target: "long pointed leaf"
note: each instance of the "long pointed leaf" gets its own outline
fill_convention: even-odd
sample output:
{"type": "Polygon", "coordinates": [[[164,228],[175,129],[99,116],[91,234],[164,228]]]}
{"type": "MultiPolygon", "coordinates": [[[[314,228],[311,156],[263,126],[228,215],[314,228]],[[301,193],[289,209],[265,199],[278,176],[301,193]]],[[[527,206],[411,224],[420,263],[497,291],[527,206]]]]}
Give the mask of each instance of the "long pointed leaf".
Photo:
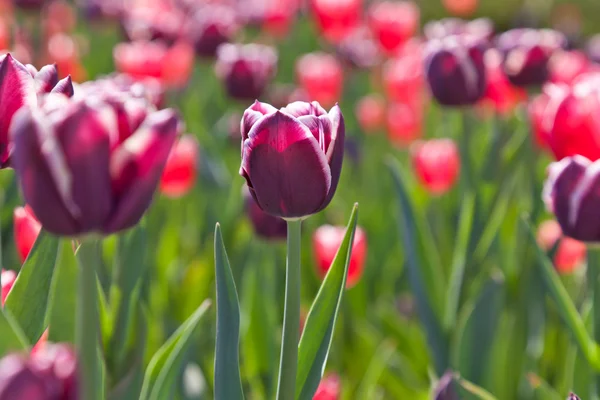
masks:
{"type": "Polygon", "coordinates": [[[62,242],[52,282],[51,294],[49,303],[48,326],[49,333],[48,338],[50,342],[69,342],[73,343],[75,340],[75,318],[77,297],[75,288],[77,287],[78,275],[77,262],[71,240],[65,239],[62,242]]]}
{"type": "Polygon", "coordinates": [[[27,339],[19,326],[9,312],[0,308],[0,339],[0,354],[5,354],[11,351],[17,351],[26,350],[28,347],[27,339]]]}
{"type": "Polygon", "coordinates": [[[345,289],[348,265],[351,255],[358,214],[358,204],[355,203],[346,231],[343,241],[310,309],[299,345],[296,395],[296,399],[312,399],[322,377],[331,344],[334,329],[343,293],[345,289]]]}
{"type": "Polygon", "coordinates": [[[51,283],[58,252],[59,242],[58,238],[42,230],[39,235],[16,280],[6,300],[5,306],[18,323],[30,344],[36,343],[44,331],[49,300],[51,283]]]}
{"type": "Polygon", "coordinates": [[[216,224],[214,241],[217,296],[217,330],[215,360],[214,393],[216,399],[230,399],[235,400],[244,398],[241,381],[239,365],[239,344],[240,312],[237,292],[223,241],[219,224],[216,224]]]}

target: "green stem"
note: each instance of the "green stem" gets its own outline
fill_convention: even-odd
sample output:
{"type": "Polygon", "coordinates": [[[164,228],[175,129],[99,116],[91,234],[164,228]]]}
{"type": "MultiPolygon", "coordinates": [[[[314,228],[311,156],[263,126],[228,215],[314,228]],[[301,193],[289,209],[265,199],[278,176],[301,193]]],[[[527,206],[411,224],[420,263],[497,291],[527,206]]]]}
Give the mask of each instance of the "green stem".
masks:
{"type": "Polygon", "coordinates": [[[99,318],[97,292],[97,281],[96,272],[99,267],[101,254],[100,249],[100,241],[90,240],[82,243],[77,252],[77,257],[79,268],[78,302],[76,320],[76,341],[79,359],[81,382],[79,389],[81,398],[88,400],[98,400],[101,386],[98,354],[99,328],[99,318]]]}
{"type": "Polygon", "coordinates": [[[474,186],[474,175],[472,161],[470,154],[471,124],[469,110],[465,109],[461,110],[462,126],[461,132],[459,132],[460,140],[459,144],[461,159],[461,173],[464,186],[462,191],[470,191],[474,186]]]}
{"type": "Polygon", "coordinates": [[[286,290],[282,341],[279,374],[277,394],[277,400],[290,400],[295,398],[299,335],[300,325],[300,286],[301,280],[300,259],[301,237],[301,220],[287,222],[288,231],[287,236],[286,290]]]}
{"type": "MultiPolygon", "coordinates": [[[[588,259],[587,272],[587,279],[588,289],[592,302],[592,316],[593,318],[591,330],[592,336],[597,345],[600,341],[600,247],[594,244],[592,244],[587,246],[587,255],[588,259]]],[[[596,374],[595,376],[592,393],[594,393],[592,397],[598,400],[600,393],[600,375],[596,374]]]]}

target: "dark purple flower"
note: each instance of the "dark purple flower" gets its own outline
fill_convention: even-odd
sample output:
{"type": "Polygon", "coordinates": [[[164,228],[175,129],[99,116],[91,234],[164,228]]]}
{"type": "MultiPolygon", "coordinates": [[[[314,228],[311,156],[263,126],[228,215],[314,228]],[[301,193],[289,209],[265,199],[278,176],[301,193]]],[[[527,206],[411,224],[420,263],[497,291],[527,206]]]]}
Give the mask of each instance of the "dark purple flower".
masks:
{"type": "Polygon", "coordinates": [[[275,49],[269,46],[254,44],[240,45],[242,44],[230,44],[226,43],[219,47],[217,55],[217,61],[215,67],[217,76],[223,81],[228,94],[232,97],[236,99],[248,101],[257,99],[262,95],[267,85],[276,72],[277,62],[277,54],[275,49]]]}
{"type": "Polygon", "coordinates": [[[554,213],[565,235],[584,242],[600,242],[600,200],[600,161],[593,162],[582,156],[576,155],[551,164],[548,169],[548,177],[545,183],[543,197],[548,209],[554,213]]]}
{"type": "Polygon", "coordinates": [[[447,106],[461,106],[474,104],[483,97],[486,87],[486,70],[484,62],[484,55],[485,47],[480,40],[475,37],[467,35],[454,35],[441,39],[433,39],[428,42],[424,51],[424,60],[427,79],[430,88],[433,95],[440,104],[447,106]]]}
{"type": "Polygon", "coordinates": [[[452,371],[448,371],[439,380],[434,393],[433,400],[459,400],[459,390],[455,375],[452,371]]]}
{"type": "Polygon", "coordinates": [[[187,26],[187,35],[194,45],[197,55],[204,57],[214,57],[217,53],[219,46],[230,41],[238,31],[240,27],[235,9],[226,5],[212,4],[206,4],[199,7],[195,7],[196,11],[189,20],[187,26]]]}
{"type": "Polygon", "coordinates": [[[172,145],[179,130],[180,122],[175,112],[169,109],[144,113],[132,113],[129,126],[122,126],[118,117],[119,112],[127,112],[127,107],[96,96],[79,97],[71,100],[62,95],[50,94],[43,102],[41,109],[24,108],[18,112],[11,127],[11,134],[14,141],[14,167],[18,176],[25,199],[46,230],[59,235],[71,236],[94,232],[108,234],[129,228],[137,223],[150,204],[172,145]]]}
{"type": "Polygon", "coordinates": [[[558,50],[566,46],[566,40],[563,34],[553,30],[547,29],[539,29],[522,28],[508,31],[498,36],[497,42],[497,46],[503,56],[503,70],[511,83],[517,86],[533,86],[540,85],[547,81],[549,74],[548,63],[551,56],[558,50]]]}
{"type": "Polygon", "coordinates": [[[286,221],[278,217],[273,216],[266,213],[260,208],[250,193],[248,187],[244,185],[243,193],[246,213],[251,222],[255,232],[261,238],[268,240],[274,240],[285,239],[287,236],[287,225],[286,221]]]}
{"type": "Polygon", "coordinates": [[[261,209],[271,215],[287,219],[300,218],[319,212],[329,204],[336,190],[341,171],[344,152],[345,127],[340,108],[336,104],[328,114],[318,103],[296,102],[278,110],[270,105],[258,101],[245,111],[241,122],[242,144],[242,159],[240,174],[245,178],[252,195],[261,209]]]}

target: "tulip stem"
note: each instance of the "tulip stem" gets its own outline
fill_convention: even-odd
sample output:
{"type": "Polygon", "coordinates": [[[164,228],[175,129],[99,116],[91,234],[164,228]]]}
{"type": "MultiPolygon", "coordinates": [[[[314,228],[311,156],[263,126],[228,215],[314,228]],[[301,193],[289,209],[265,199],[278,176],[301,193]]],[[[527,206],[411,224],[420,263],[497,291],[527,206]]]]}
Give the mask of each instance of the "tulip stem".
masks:
{"type": "Polygon", "coordinates": [[[100,361],[98,355],[99,333],[99,319],[97,291],[97,278],[96,273],[99,268],[101,253],[100,241],[95,240],[83,241],[77,252],[77,258],[79,266],[79,276],[78,299],[76,319],[76,342],[79,360],[81,381],[79,388],[80,398],[88,400],[100,400],[101,387],[100,372],[100,361]]]}
{"type": "Polygon", "coordinates": [[[287,253],[285,303],[283,329],[280,363],[277,396],[277,400],[289,400],[295,398],[295,392],[298,355],[298,347],[300,331],[300,286],[301,280],[300,259],[301,237],[301,220],[287,221],[287,253]]]}
{"type": "MultiPolygon", "coordinates": [[[[587,246],[587,255],[588,259],[587,268],[587,278],[588,290],[591,297],[593,306],[592,310],[593,317],[593,321],[591,329],[592,336],[596,344],[600,343],[600,248],[595,244],[591,244],[587,246]]],[[[595,379],[593,381],[591,398],[598,399],[600,394],[600,375],[595,375],[595,379]]]]}

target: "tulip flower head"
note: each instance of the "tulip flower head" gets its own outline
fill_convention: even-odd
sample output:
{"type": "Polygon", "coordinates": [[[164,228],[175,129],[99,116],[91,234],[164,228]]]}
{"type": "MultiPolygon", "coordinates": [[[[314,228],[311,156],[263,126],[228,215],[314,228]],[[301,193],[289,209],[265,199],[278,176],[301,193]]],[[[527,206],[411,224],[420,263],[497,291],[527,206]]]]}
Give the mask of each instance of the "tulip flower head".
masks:
{"type": "Polygon", "coordinates": [[[516,86],[533,86],[540,85],[547,81],[549,77],[549,71],[548,64],[551,57],[556,51],[566,46],[566,38],[559,32],[547,29],[538,30],[526,28],[509,30],[500,35],[497,40],[497,47],[503,55],[503,69],[509,80],[516,86]]]}
{"type": "Polygon", "coordinates": [[[15,282],[17,277],[17,273],[12,270],[1,270],[0,275],[0,284],[1,288],[0,295],[0,306],[3,306],[6,299],[15,282]]]}
{"type": "Polygon", "coordinates": [[[225,86],[227,92],[232,98],[245,101],[254,100],[261,97],[266,87],[275,74],[277,67],[277,52],[273,47],[257,44],[250,44],[244,45],[227,43],[219,47],[217,54],[217,61],[215,67],[217,76],[221,79],[225,86]]]}
{"type": "Polygon", "coordinates": [[[183,196],[188,193],[193,186],[196,180],[198,166],[199,148],[198,143],[194,136],[190,135],[184,135],[175,144],[171,150],[164,169],[159,186],[161,193],[168,197],[175,198],[183,196]]]}
{"type": "Polygon", "coordinates": [[[212,4],[208,3],[200,6],[189,21],[188,28],[188,36],[193,43],[197,54],[202,57],[214,57],[217,53],[218,48],[223,44],[229,42],[235,35],[240,28],[239,22],[235,9],[224,4],[212,4]]]}
{"type": "Polygon", "coordinates": [[[362,11],[362,0],[310,0],[311,9],[317,26],[324,38],[334,43],[338,43],[350,34],[360,22],[362,11]]]}
{"type": "Polygon", "coordinates": [[[554,220],[548,220],[541,223],[537,232],[537,241],[541,248],[547,251],[551,250],[560,239],[553,261],[558,272],[562,274],[568,274],[573,272],[577,267],[581,266],[586,256],[586,247],[584,243],[568,237],[564,237],[559,224],[554,220]]]}
{"type": "Polygon", "coordinates": [[[339,400],[341,393],[341,384],[339,376],[335,374],[328,374],[322,378],[317,389],[313,398],[313,400],[339,400]]]}
{"type": "Polygon", "coordinates": [[[305,90],[310,98],[326,106],[334,105],[341,97],[343,81],[343,74],[342,67],[339,61],[333,55],[317,52],[304,55],[297,60],[296,67],[296,73],[299,85],[305,90]]]}
{"type": "Polygon", "coordinates": [[[548,169],[548,177],[544,185],[543,198],[547,208],[555,215],[565,236],[587,243],[600,243],[600,216],[597,205],[600,200],[600,161],[593,162],[584,157],[576,155],[551,164],[548,169]]]}
{"type": "Polygon", "coordinates": [[[140,219],[150,204],[164,167],[168,155],[179,129],[179,119],[173,110],[149,111],[143,119],[135,121],[140,125],[129,125],[129,132],[120,132],[116,108],[108,101],[103,100],[101,95],[70,99],[58,94],[50,94],[39,109],[23,108],[19,111],[11,128],[11,134],[14,141],[14,166],[25,199],[46,230],[57,235],[72,236],[93,233],[109,234],[134,226],[140,219]]]}
{"type": "Polygon", "coordinates": [[[17,249],[22,262],[24,262],[32,248],[38,236],[41,229],[41,223],[38,221],[30,207],[26,205],[25,207],[16,207],[13,214],[14,222],[14,237],[17,249]]]}
{"type": "Polygon", "coordinates": [[[278,217],[275,217],[264,212],[258,205],[250,193],[248,188],[245,184],[243,192],[246,213],[251,222],[255,232],[261,238],[268,240],[274,240],[285,239],[287,236],[287,225],[286,221],[278,217]]]}
{"type": "MultiPolygon", "coordinates": [[[[324,278],[329,270],[333,261],[344,238],[346,228],[339,226],[323,225],[316,230],[313,235],[313,247],[317,264],[319,277],[324,278]]],[[[363,273],[366,256],[367,246],[366,234],[361,227],[357,227],[355,233],[349,265],[346,284],[346,288],[351,288],[359,281],[363,273]]]]}
{"type": "Polygon", "coordinates": [[[402,148],[407,146],[422,136],[423,128],[423,104],[420,101],[404,103],[400,102],[391,104],[387,107],[386,120],[388,139],[394,144],[402,148]]]}
{"type": "Polygon", "coordinates": [[[381,96],[375,95],[367,95],[360,99],[356,105],[355,111],[359,124],[364,132],[371,133],[378,130],[383,127],[385,120],[386,105],[384,100],[381,96]]]}
{"type": "Polygon", "coordinates": [[[501,56],[497,50],[493,49],[489,49],[485,52],[484,59],[486,68],[487,82],[486,89],[482,101],[482,105],[489,105],[498,113],[502,115],[510,115],[518,105],[526,100],[526,93],[524,89],[513,85],[502,71],[501,62],[502,64],[501,56]]]}
{"type": "Polygon", "coordinates": [[[580,51],[567,51],[559,50],[553,54],[549,61],[549,79],[551,82],[558,83],[573,84],[579,76],[593,69],[591,65],[590,61],[584,53],[580,51]]]}
{"type": "Polygon", "coordinates": [[[296,102],[278,110],[269,104],[256,102],[245,111],[241,122],[242,144],[242,158],[240,173],[246,180],[251,194],[261,209],[271,215],[287,219],[305,218],[324,209],[330,202],[336,190],[341,171],[344,152],[345,127],[340,108],[336,105],[328,113],[317,103],[296,102]]]}
{"type": "Polygon", "coordinates": [[[383,67],[383,84],[387,97],[394,102],[407,103],[415,103],[422,100],[423,95],[425,88],[425,82],[424,69],[421,44],[416,42],[409,42],[405,47],[404,51],[386,62],[383,67]]]}
{"type": "Polygon", "coordinates": [[[459,175],[460,167],[460,158],[457,146],[451,139],[434,139],[424,142],[415,142],[411,148],[412,163],[417,177],[422,185],[431,193],[435,195],[440,195],[445,193],[453,187],[459,175]]]}
{"type": "Polygon", "coordinates": [[[484,60],[484,45],[480,40],[472,36],[464,35],[456,35],[429,41],[425,49],[425,69],[428,83],[434,97],[443,106],[462,106],[474,104],[483,97],[486,86],[486,72],[484,60]]]}
{"type": "Polygon", "coordinates": [[[415,34],[418,29],[420,16],[420,12],[415,3],[408,1],[395,1],[383,0],[372,4],[369,8],[369,25],[383,50],[388,53],[393,53],[405,42],[415,34]]]}

